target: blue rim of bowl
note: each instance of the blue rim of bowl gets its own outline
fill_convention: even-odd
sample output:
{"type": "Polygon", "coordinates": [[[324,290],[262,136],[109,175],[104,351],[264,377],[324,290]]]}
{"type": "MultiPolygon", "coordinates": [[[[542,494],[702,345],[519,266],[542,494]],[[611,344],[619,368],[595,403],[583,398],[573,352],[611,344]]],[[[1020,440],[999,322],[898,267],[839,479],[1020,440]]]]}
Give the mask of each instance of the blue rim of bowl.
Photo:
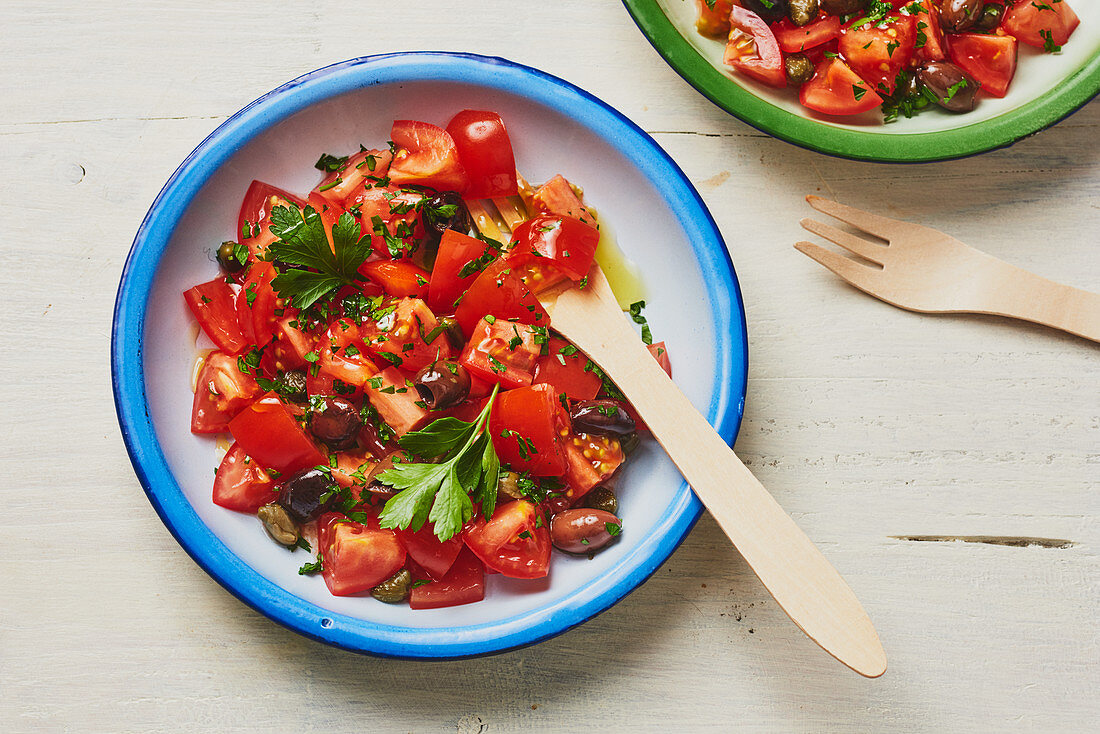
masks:
{"type": "Polygon", "coordinates": [[[111,349],[112,382],[117,413],[124,441],[137,475],[155,511],[178,542],[205,571],[238,599],[276,622],[303,635],[344,649],[385,657],[421,659],[454,659],[507,651],[556,636],[607,609],[647,579],[681,543],[702,513],[702,506],[685,482],[678,489],[672,505],[655,530],[606,574],[543,607],[505,619],[475,625],[429,629],[384,625],[332,612],[291,594],[253,570],[222,543],[195,513],[169,469],[149,414],[145,389],[143,332],[149,295],[158,265],[179,219],[208,178],[244,144],[269,127],[314,104],[367,85],[421,81],[449,81],[488,88],[527,99],[568,115],[608,142],[646,175],[668,204],[692,244],[706,279],[715,327],[718,374],[726,376],[711,399],[707,417],[726,441],[732,443],[742,419],[747,378],[747,336],[743,303],[731,260],[712,216],[683,171],[653,139],[619,111],[568,82],[538,70],[495,57],[445,52],[408,52],[361,57],[312,71],[267,93],[229,118],[191,152],[158,194],[137,233],[123,270],[115,307],[111,349]]]}

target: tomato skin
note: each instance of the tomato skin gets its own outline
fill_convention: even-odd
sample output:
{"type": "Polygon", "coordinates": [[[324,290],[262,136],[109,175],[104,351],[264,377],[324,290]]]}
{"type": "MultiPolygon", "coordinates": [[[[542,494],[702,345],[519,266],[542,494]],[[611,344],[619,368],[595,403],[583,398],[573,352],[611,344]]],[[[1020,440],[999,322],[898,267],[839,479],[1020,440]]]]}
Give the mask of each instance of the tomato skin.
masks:
{"type": "Polygon", "coordinates": [[[910,5],[914,1],[921,6],[921,10],[914,15],[916,26],[917,37],[915,44],[920,42],[920,35],[923,31],[925,39],[923,45],[915,47],[915,54],[918,59],[925,61],[945,60],[947,56],[944,36],[939,21],[939,9],[934,5],[933,0],[911,0],[910,5]]]}
{"type": "Polygon", "coordinates": [[[238,444],[234,443],[222,460],[218,468],[214,483],[212,497],[215,504],[228,509],[248,513],[255,513],[259,508],[276,500],[279,495],[274,481],[266,471],[256,462],[248,457],[238,444]]]}
{"type": "Polygon", "coordinates": [[[197,382],[192,410],[191,431],[197,434],[217,433],[226,431],[232,418],[242,411],[262,390],[252,377],[239,371],[237,359],[220,351],[214,351],[207,356],[197,382]]]}
{"type": "Polygon", "coordinates": [[[1047,0],[1034,3],[1029,0],[1006,6],[1001,28],[1007,33],[1021,42],[1041,49],[1045,48],[1046,40],[1039,32],[1049,31],[1051,43],[1059,46],[1064,45],[1081,22],[1066,0],[1058,2],[1047,0]]]}
{"type": "Polygon", "coordinates": [[[406,553],[392,530],[380,528],[377,519],[372,517],[367,524],[352,521],[337,513],[327,513],[318,520],[319,541],[323,560],[322,575],[331,593],[336,596],[348,596],[366,592],[391,576],[405,564],[406,553]]]}
{"type": "Polygon", "coordinates": [[[184,292],[185,301],[205,333],[220,349],[230,354],[236,354],[243,350],[248,344],[242,334],[237,318],[234,293],[222,276],[208,282],[193,287],[184,292]]]}
{"type": "Polygon", "coordinates": [[[464,546],[461,535],[456,535],[445,541],[440,541],[435,534],[434,524],[427,521],[419,531],[396,529],[394,531],[411,558],[421,567],[430,578],[436,581],[444,580],[464,546]]]}
{"type": "Polygon", "coordinates": [[[509,255],[509,261],[518,264],[531,261],[538,262],[550,261],[559,270],[575,282],[587,276],[593,262],[600,235],[596,228],[570,216],[544,214],[531,219],[516,227],[513,233],[513,239],[517,244],[509,255]]]}
{"type": "Polygon", "coordinates": [[[274,207],[291,203],[303,207],[307,204],[303,199],[275,186],[254,179],[246,193],[239,212],[237,227],[237,235],[241,237],[241,243],[249,246],[250,258],[254,263],[266,250],[267,246],[277,238],[269,230],[271,212],[274,207]],[[258,230],[256,237],[251,235],[258,230]]]}
{"type": "Polygon", "coordinates": [[[312,192],[344,210],[344,202],[368,184],[367,176],[381,178],[386,175],[392,156],[389,150],[367,150],[351,155],[342,168],[328,173],[312,192]],[[373,161],[373,167],[369,164],[373,161]]]}
{"type": "Polygon", "coordinates": [[[812,79],[801,87],[799,98],[803,106],[818,112],[835,115],[854,115],[874,109],[882,103],[882,98],[862,79],[838,58],[826,58],[818,66],[812,79]],[[853,90],[855,87],[866,90],[857,101],[853,90]]]}
{"type": "Polygon", "coordinates": [[[882,29],[877,25],[867,24],[856,27],[860,20],[855,20],[842,28],[839,39],[839,51],[846,61],[849,68],[877,91],[885,90],[887,94],[893,93],[898,72],[908,64],[913,54],[916,38],[916,19],[912,16],[904,15],[892,16],[882,29]]]}
{"type": "Polygon", "coordinates": [[[839,17],[822,13],[821,18],[801,27],[794,25],[787,17],[770,25],[770,27],[781,50],[785,53],[795,53],[819,46],[839,36],[841,31],[841,25],[839,17]]]}
{"type": "Polygon", "coordinates": [[[391,139],[397,148],[389,168],[389,178],[393,184],[413,184],[430,187],[438,190],[463,192],[467,186],[467,179],[454,141],[446,131],[432,124],[413,120],[395,120],[391,129],[391,139]]]}
{"type": "Polygon", "coordinates": [[[468,183],[464,196],[469,199],[511,196],[518,192],[516,169],[512,145],[503,121],[499,115],[491,111],[463,110],[454,116],[448,124],[446,130],[456,146],[459,158],[467,176],[468,183]]]}
{"type": "Polygon", "coordinates": [[[463,538],[468,548],[488,567],[507,577],[518,578],[540,578],[546,576],[549,568],[550,546],[549,530],[544,520],[539,527],[537,508],[525,500],[515,500],[496,508],[490,520],[486,521],[482,514],[476,513],[474,518],[463,531],[463,538]]]}
{"type": "Polygon", "coordinates": [[[470,334],[485,314],[494,315],[497,319],[512,320],[516,323],[546,326],[551,322],[549,316],[507,259],[500,259],[486,267],[471,284],[455,311],[455,317],[465,334],[470,334]]]}
{"type": "Polygon", "coordinates": [[[483,563],[467,548],[463,546],[460,535],[451,540],[458,540],[460,552],[447,574],[438,580],[414,587],[410,592],[409,603],[411,609],[426,609],[456,606],[480,601],[484,598],[485,588],[485,569],[483,563]]]}
{"type": "Polygon", "coordinates": [[[731,28],[723,59],[723,63],[769,86],[778,87],[786,87],[786,75],[782,55],[775,37],[772,31],[759,15],[739,6],[735,5],[731,8],[730,20],[731,28]]]}
{"type": "Polygon", "coordinates": [[[571,400],[589,400],[595,398],[602,385],[602,381],[594,372],[585,370],[588,360],[585,355],[574,348],[565,340],[558,337],[551,337],[548,344],[548,354],[539,357],[535,367],[533,384],[548,384],[557,396],[563,393],[571,400]],[[563,349],[572,353],[563,354],[563,349]]]}
{"type": "Polygon", "coordinates": [[[708,6],[707,0],[696,0],[699,14],[696,24],[697,31],[707,37],[717,39],[724,39],[728,36],[730,29],[729,19],[733,0],[712,0],[713,7],[708,6]]]}
{"type": "Polygon", "coordinates": [[[1013,36],[973,34],[952,34],[947,42],[950,60],[982,85],[980,89],[997,97],[1004,97],[1015,72],[1017,60],[1017,41],[1013,36]]]}
{"type": "Polygon", "coordinates": [[[229,422],[229,430],[244,452],[268,470],[274,469],[282,475],[289,475],[306,468],[328,463],[327,457],[316,445],[276,393],[269,392],[252,403],[229,422]]]}
{"type": "Polygon", "coordinates": [[[271,285],[276,275],[273,265],[269,262],[257,262],[250,269],[236,297],[237,319],[246,342],[263,347],[273,338],[277,318],[275,314],[277,297],[271,285]]]}
{"type": "Polygon", "coordinates": [[[427,303],[434,312],[442,314],[454,312],[455,302],[477,277],[479,271],[474,271],[464,275],[460,275],[467,264],[483,256],[494,257],[499,256],[499,251],[485,242],[461,233],[448,229],[442,235],[431,275],[427,303]]]}
{"type": "Polygon", "coordinates": [[[566,462],[561,444],[562,431],[568,432],[568,418],[552,388],[546,384],[514,389],[498,394],[490,416],[490,434],[501,463],[510,465],[517,472],[527,472],[536,476],[562,476],[566,469],[566,462]]]}
{"type": "Polygon", "coordinates": [[[536,335],[529,327],[497,319],[491,323],[483,318],[475,327],[470,338],[460,357],[460,362],[469,372],[472,377],[476,376],[490,384],[499,383],[504,389],[526,386],[532,383],[534,368],[542,347],[535,341],[536,335]]]}
{"type": "Polygon", "coordinates": [[[406,260],[395,261],[381,260],[364,264],[360,271],[383,289],[388,295],[401,297],[408,296],[424,299],[428,296],[430,275],[427,271],[406,260]]]}

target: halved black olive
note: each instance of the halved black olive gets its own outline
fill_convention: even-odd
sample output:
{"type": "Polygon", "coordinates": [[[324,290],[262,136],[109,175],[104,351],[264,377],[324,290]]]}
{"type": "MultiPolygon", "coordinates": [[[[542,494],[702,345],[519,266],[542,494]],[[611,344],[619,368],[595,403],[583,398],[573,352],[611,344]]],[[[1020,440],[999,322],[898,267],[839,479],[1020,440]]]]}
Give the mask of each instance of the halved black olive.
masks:
{"type": "Polygon", "coordinates": [[[461,365],[448,361],[430,364],[421,369],[414,379],[415,390],[430,410],[440,410],[456,405],[467,397],[471,385],[469,373],[461,365]]]}
{"type": "Polygon", "coordinates": [[[626,436],[636,432],[636,425],[632,417],[615,401],[607,400],[588,400],[577,403],[570,412],[571,421],[574,432],[594,435],[617,436],[626,436]]]}

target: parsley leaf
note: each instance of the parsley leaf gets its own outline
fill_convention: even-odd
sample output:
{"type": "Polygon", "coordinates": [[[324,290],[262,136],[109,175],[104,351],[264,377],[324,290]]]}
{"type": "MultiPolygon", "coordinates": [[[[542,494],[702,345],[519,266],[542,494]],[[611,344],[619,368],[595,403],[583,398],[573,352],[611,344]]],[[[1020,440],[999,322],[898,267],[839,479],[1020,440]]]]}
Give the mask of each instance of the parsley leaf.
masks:
{"type": "Polygon", "coordinates": [[[646,319],[641,313],[645,306],[645,300],[632,303],[629,308],[629,314],[634,322],[641,325],[641,337],[643,342],[647,345],[652,345],[652,334],[646,319]]]}
{"type": "Polygon", "coordinates": [[[325,228],[320,216],[311,206],[302,209],[293,204],[273,208],[271,230],[279,239],[268,248],[268,257],[276,262],[308,268],[283,270],[272,280],[272,286],[282,298],[292,299],[294,307],[305,309],[343,285],[351,285],[364,279],[357,270],[372,252],[369,234],[358,238],[358,226],[352,216],[346,213],[332,226],[333,247],[330,248],[325,228]]]}
{"type": "Polygon", "coordinates": [[[486,517],[490,517],[494,509],[499,473],[499,461],[486,427],[490,411],[499,389],[497,385],[475,422],[470,423],[451,417],[436,420],[424,429],[407,433],[398,441],[404,450],[424,458],[445,458],[441,463],[400,462],[376,477],[378,481],[399,491],[384,506],[379,517],[381,527],[419,530],[428,519],[433,523],[436,536],[444,541],[456,535],[473,515],[472,493],[481,504],[486,517]]]}

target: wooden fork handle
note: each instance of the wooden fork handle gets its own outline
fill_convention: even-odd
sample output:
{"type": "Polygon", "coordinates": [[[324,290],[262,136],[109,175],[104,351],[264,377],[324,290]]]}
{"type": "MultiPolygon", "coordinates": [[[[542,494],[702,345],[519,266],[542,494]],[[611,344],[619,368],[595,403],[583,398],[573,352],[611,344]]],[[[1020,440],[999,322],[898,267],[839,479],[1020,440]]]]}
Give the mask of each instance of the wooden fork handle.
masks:
{"type": "Polygon", "coordinates": [[[621,330],[613,328],[600,336],[599,343],[581,346],[616,382],[707,508],[781,607],[804,632],[838,660],[864,676],[877,677],[886,670],[885,653],[869,618],[846,582],[652,358],[624,318],[621,330]]]}
{"type": "Polygon", "coordinates": [[[1100,342],[1100,294],[1079,289],[1049,280],[1036,274],[996,260],[1000,267],[991,268],[985,287],[989,307],[981,312],[1016,318],[1052,327],[1095,341],[1100,342]]]}

